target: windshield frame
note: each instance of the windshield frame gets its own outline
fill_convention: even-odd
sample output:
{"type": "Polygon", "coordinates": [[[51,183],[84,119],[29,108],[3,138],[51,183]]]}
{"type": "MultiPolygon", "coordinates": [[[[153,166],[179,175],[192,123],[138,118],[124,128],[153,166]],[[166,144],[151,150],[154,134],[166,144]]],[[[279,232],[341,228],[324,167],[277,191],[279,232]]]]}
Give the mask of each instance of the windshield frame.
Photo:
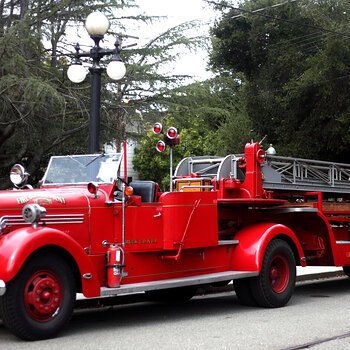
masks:
{"type": "MultiPolygon", "coordinates": [[[[72,186],[87,185],[88,183],[93,182],[100,185],[112,185],[115,181],[117,179],[120,168],[121,162],[123,157],[123,153],[109,153],[103,154],[91,154],[73,155],[55,156],[51,156],[47,168],[43,177],[41,181],[41,187],[49,187],[72,186]],[[96,178],[83,181],[68,182],[46,182],[51,171],[55,171],[51,169],[56,159],[64,159],[62,158],[70,159],[79,163],[82,169],[86,169],[86,174],[84,173],[83,175],[87,175],[89,166],[96,163],[97,159],[101,161],[104,157],[107,160],[117,156],[119,156],[116,162],[111,169],[114,175],[110,177],[110,181],[100,181],[96,178]],[[84,162],[79,162],[79,158],[86,158],[84,162]]],[[[100,173],[103,163],[101,163],[96,176],[100,173]]],[[[72,176],[74,176],[74,172],[72,176]]]]}

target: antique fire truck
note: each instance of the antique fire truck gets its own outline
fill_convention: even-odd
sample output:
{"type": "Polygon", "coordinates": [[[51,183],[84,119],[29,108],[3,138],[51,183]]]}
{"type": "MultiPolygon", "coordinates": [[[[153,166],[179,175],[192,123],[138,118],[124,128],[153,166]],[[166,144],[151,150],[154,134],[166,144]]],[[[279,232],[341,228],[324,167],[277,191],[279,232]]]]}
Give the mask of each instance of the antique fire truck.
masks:
{"type": "Polygon", "coordinates": [[[122,154],[108,154],[52,157],[39,189],[21,187],[27,176],[23,167],[19,165],[12,167],[11,178],[18,188],[0,192],[0,316],[8,329],[21,338],[31,340],[53,337],[68,323],[74,308],[76,293],[81,293],[88,298],[115,296],[127,293],[145,292],[152,300],[189,300],[195,293],[197,287],[232,281],[238,298],[243,304],[267,307],[282,307],[291,299],[296,279],[296,266],[318,265],[343,267],[345,273],[350,274],[350,165],[266,155],[257,142],[246,143],[244,154],[224,157],[201,157],[185,158],[178,164],[173,177],[174,191],[159,193],[157,183],[150,181],[135,181],[128,184],[117,176],[122,159],[122,154]]]}

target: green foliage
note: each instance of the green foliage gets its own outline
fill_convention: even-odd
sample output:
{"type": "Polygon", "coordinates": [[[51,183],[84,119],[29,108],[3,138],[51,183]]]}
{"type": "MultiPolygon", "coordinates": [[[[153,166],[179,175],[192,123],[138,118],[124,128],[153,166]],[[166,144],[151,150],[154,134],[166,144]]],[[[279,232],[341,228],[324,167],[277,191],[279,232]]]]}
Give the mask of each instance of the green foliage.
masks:
{"type": "MultiPolygon", "coordinates": [[[[244,108],[256,131],[262,135],[268,134],[268,142],[274,143],[279,154],[309,158],[327,159],[350,162],[349,149],[349,137],[346,132],[350,126],[350,101],[348,97],[350,90],[349,78],[350,74],[350,50],[348,33],[350,28],[350,6],[347,1],[323,0],[315,2],[293,2],[258,12],[262,15],[243,15],[233,18],[240,14],[233,10],[227,11],[212,29],[212,43],[211,64],[214,69],[240,76],[243,82],[242,101],[244,108]],[[290,22],[271,19],[271,17],[285,19],[290,22]],[[319,27],[325,28],[323,32],[319,27]]],[[[268,7],[277,1],[255,0],[243,2],[240,7],[251,10],[268,7]]]]}
{"type": "MultiPolygon", "coordinates": [[[[167,110],[168,117],[163,119],[164,129],[174,125],[180,132],[180,144],[173,147],[173,161],[174,169],[181,159],[188,157],[207,155],[226,155],[230,153],[242,153],[246,142],[250,140],[250,134],[251,124],[240,104],[239,92],[240,87],[238,82],[228,76],[221,76],[202,82],[198,82],[169,91],[164,98],[164,106],[167,110]]],[[[169,190],[169,149],[162,153],[158,153],[155,148],[156,142],[161,138],[150,131],[142,140],[139,148],[135,151],[134,166],[141,178],[158,182],[162,190],[169,190]]]]}
{"type": "MultiPolygon", "coordinates": [[[[101,1],[97,0],[31,1],[25,0],[17,2],[5,0],[0,7],[0,109],[0,168],[1,188],[7,188],[9,168],[16,162],[20,162],[27,166],[34,185],[40,178],[48,158],[51,154],[62,154],[85,153],[87,148],[90,95],[90,82],[88,78],[82,84],[76,85],[67,80],[66,71],[71,60],[66,56],[74,51],[72,39],[72,28],[76,28],[77,36],[80,28],[84,31],[83,23],[87,15],[96,10],[102,11],[109,17],[111,24],[109,34],[119,35],[121,29],[124,33],[128,22],[141,21],[151,23],[154,18],[142,15],[123,16],[123,9],[136,6],[134,0],[121,0],[101,1]]],[[[120,82],[111,82],[104,73],[102,79],[101,104],[101,124],[100,143],[120,143],[123,123],[134,124],[135,133],[140,123],[140,111],[144,121],[157,119],[162,113],[159,107],[163,91],[175,86],[181,81],[181,77],[159,73],[159,67],[176,59],[176,47],[194,47],[199,44],[200,39],[186,36],[186,30],[192,28],[194,24],[188,23],[170,29],[149,41],[146,45],[122,51],[121,56],[127,67],[126,77],[120,82]],[[130,100],[130,104],[125,104],[123,100],[130,100]]],[[[107,58],[102,64],[109,63],[107,58]]]]}
{"type": "Polygon", "coordinates": [[[166,105],[168,109],[168,115],[174,117],[177,123],[185,128],[195,127],[202,136],[203,140],[204,154],[213,155],[226,155],[230,153],[242,152],[245,144],[250,138],[251,123],[241,102],[241,84],[239,79],[235,78],[228,74],[223,74],[202,82],[198,82],[185,86],[173,90],[166,101],[166,105]]]}
{"type": "MultiPolygon", "coordinates": [[[[157,141],[162,139],[162,136],[158,135],[154,135],[151,129],[151,125],[147,125],[149,130],[143,139],[141,140],[139,148],[135,150],[135,155],[133,160],[134,168],[139,172],[140,179],[156,181],[160,185],[160,190],[164,191],[169,190],[170,176],[170,148],[168,145],[165,151],[161,153],[156,150],[156,145],[157,141]]],[[[206,139],[200,134],[195,121],[193,127],[189,128],[178,128],[180,139],[180,144],[173,147],[173,170],[176,166],[182,158],[200,155],[204,155],[206,139]]],[[[173,118],[170,118],[163,120],[163,127],[165,131],[171,126],[175,126],[175,122],[173,118]]]]}

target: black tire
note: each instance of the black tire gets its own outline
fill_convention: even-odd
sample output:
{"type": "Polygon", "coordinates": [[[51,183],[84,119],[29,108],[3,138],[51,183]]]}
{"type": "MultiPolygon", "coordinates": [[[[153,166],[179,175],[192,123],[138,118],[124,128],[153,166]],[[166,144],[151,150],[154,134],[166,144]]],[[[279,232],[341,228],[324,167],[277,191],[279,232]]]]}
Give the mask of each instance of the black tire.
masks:
{"type": "MultiPolygon", "coordinates": [[[[343,266],[343,271],[349,278],[350,276],[350,266],[343,266]]],[[[1,318],[1,314],[0,316],[1,318]]]]}
{"type": "Polygon", "coordinates": [[[265,252],[261,271],[259,276],[251,279],[250,284],[253,296],[259,306],[271,308],[281,307],[287,304],[291,297],[294,290],[296,278],[296,267],[294,254],[290,246],[284,241],[280,239],[276,239],[271,241],[267,247],[265,252]]]}
{"type": "Polygon", "coordinates": [[[233,283],[235,292],[238,299],[241,304],[247,306],[257,306],[257,302],[256,302],[252,293],[250,282],[250,279],[246,278],[244,279],[234,280],[233,283]]]}
{"type": "Polygon", "coordinates": [[[148,300],[156,302],[174,303],[178,303],[185,302],[189,300],[195,295],[198,288],[196,287],[191,286],[187,287],[182,287],[167,289],[147,291],[145,293],[148,300]]]}
{"type": "Polygon", "coordinates": [[[0,299],[0,309],[3,316],[3,321],[6,327],[19,337],[25,340],[35,340],[51,338],[55,336],[70,320],[73,310],[75,302],[76,290],[74,276],[69,266],[61,257],[54,253],[43,253],[34,256],[27,261],[17,275],[7,285],[6,293],[0,299]]]}

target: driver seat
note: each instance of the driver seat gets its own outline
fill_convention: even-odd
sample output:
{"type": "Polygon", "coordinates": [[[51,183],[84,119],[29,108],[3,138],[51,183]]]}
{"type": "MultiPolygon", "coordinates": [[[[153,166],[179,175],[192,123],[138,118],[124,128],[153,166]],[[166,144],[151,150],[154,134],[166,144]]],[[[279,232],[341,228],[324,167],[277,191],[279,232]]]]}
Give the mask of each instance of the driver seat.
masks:
{"type": "Polygon", "coordinates": [[[156,194],[158,189],[158,185],[156,182],[150,181],[133,181],[128,184],[133,188],[133,194],[141,197],[141,202],[148,203],[155,202],[156,200],[156,194]]]}

